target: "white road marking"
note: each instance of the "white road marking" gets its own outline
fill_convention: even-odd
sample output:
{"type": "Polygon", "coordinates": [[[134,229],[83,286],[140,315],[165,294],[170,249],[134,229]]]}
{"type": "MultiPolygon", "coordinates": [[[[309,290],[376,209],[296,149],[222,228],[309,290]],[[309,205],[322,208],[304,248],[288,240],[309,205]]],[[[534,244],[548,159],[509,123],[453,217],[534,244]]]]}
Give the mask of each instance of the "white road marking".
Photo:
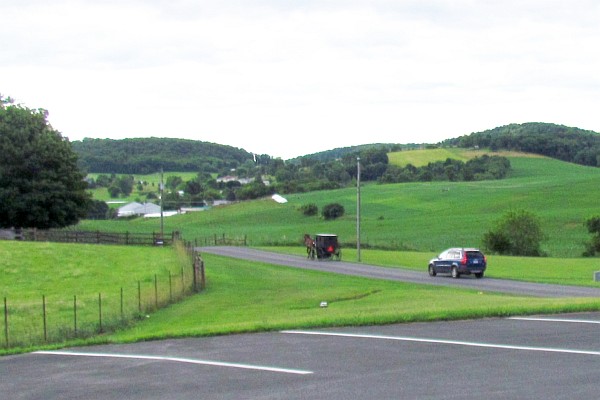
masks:
{"type": "Polygon", "coordinates": [[[590,320],[568,319],[548,318],[530,317],[510,317],[506,319],[529,321],[555,322],[571,323],[594,324],[600,324],[600,321],[596,320],[590,320]]]}
{"type": "Polygon", "coordinates": [[[255,370],[291,374],[306,375],[311,374],[314,372],[303,370],[282,368],[244,364],[194,359],[162,356],[138,355],[117,354],[103,353],[72,352],[66,351],[37,351],[33,354],[57,355],[64,356],[97,357],[108,358],[131,359],[165,361],[203,365],[225,367],[234,368],[255,370]]]}
{"type": "Polygon", "coordinates": [[[401,341],[437,344],[457,345],[464,346],[512,350],[531,351],[554,353],[560,353],[586,355],[600,356],[600,351],[577,350],[569,349],[538,347],[483,343],[458,341],[453,340],[420,338],[364,334],[357,334],[315,331],[305,331],[288,330],[279,332],[286,334],[312,335],[319,336],[326,336],[354,338],[401,341]]]}

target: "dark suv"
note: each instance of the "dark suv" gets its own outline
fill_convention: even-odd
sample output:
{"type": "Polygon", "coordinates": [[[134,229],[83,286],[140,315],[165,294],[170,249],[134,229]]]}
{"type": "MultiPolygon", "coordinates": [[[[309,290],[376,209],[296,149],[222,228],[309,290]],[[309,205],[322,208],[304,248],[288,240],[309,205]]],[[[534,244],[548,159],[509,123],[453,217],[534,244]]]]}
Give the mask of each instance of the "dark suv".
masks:
{"type": "Polygon", "coordinates": [[[473,248],[451,248],[442,252],[438,257],[434,258],[429,261],[428,271],[430,276],[435,276],[439,273],[450,273],[453,278],[458,278],[463,274],[474,274],[476,278],[482,278],[486,269],[487,263],[486,257],[479,249],[473,248]]]}

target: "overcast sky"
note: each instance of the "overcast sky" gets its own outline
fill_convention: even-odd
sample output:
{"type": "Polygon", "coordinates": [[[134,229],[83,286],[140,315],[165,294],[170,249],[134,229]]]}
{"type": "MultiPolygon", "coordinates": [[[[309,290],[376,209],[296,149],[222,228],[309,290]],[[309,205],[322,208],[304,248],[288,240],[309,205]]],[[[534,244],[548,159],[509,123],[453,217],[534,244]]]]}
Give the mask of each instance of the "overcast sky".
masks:
{"type": "Polygon", "coordinates": [[[215,142],[285,159],[340,147],[370,143],[431,143],[511,123],[551,122],[600,132],[600,1],[596,0],[321,0],[209,0],[0,0],[0,92],[31,108],[47,108],[51,125],[72,141],[91,138],[173,137],[215,142]]]}

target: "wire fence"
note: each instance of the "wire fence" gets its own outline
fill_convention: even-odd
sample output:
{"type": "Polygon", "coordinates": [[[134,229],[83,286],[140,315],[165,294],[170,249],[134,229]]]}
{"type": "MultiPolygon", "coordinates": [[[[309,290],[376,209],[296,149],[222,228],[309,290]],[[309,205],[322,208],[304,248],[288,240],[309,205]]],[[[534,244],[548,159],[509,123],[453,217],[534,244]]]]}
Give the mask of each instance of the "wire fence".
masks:
{"type": "Polygon", "coordinates": [[[191,243],[180,240],[179,236],[174,236],[177,245],[181,245],[186,253],[190,268],[182,266],[178,273],[170,272],[166,274],[149,276],[142,280],[127,283],[119,287],[108,288],[102,292],[79,295],[67,294],[43,294],[37,299],[21,299],[4,297],[2,307],[2,347],[7,348],[26,347],[61,342],[72,339],[81,339],[127,327],[144,318],[148,318],[151,313],[161,308],[179,301],[184,298],[205,288],[206,282],[204,262],[191,243]]]}

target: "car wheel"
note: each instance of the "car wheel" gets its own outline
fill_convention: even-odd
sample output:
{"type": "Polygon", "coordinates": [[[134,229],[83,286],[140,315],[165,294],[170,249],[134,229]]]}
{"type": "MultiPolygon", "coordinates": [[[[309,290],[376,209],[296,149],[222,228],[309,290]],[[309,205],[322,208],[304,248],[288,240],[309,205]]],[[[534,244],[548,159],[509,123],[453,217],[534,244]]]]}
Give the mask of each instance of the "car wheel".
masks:
{"type": "Polygon", "coordinates": [[[451,274],[452,278],[456,279],[460,277],[460,275],[456,267],[452,267],[451,274]]]}
{"type": "Polygon", "coordinates": [[[480,279],[481,278],[483,277],[484,273],[482,272],[478,273],[475,273],[475,277],[480,279]]]}
{"type": "Polygon", "coordinates": [[[437,274],[433,266],[434,265],[429,265],[428,271],[430,276],[433,277],[435,277],[437,274]]]}

